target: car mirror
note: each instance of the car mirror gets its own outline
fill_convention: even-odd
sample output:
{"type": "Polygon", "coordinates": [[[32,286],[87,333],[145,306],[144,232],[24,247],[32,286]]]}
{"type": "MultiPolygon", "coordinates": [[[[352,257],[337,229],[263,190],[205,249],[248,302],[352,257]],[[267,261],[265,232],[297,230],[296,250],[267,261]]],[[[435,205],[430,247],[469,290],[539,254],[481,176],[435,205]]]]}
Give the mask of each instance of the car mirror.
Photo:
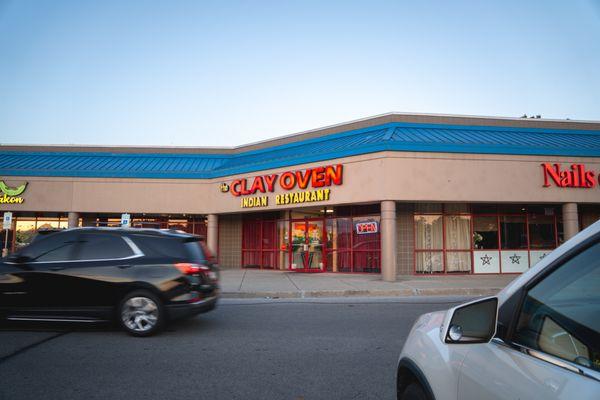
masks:
{"type": "Polygon", "coordinates": [[[496,332],[498,304],[498,299],[495,297],[482,298],[453,308],[448,311],[440,334],[443,342],[451,344],[458,344],[487,343],[492,339],[496,332]]]}

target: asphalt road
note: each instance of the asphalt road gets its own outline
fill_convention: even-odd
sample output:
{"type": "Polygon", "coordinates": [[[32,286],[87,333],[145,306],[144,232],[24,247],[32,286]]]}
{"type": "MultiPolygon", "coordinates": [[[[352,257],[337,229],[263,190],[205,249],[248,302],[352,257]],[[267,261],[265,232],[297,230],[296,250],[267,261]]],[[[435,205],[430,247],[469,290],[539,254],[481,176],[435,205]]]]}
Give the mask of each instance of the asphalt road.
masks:
{"type": "Polygon", "coordinates": [[[240,300],[223,300],[216,311],[174,324],[158,336],[142,339],[130,337],[110,326],[11,325],[0,330],[0,399],[245,399],[287,399],[294,400],[325,399],[395,399],[395,368],[399,352],[414,321],[422,313],[447,308],[463,298],[413,298],[399,299],[240,300]]]}

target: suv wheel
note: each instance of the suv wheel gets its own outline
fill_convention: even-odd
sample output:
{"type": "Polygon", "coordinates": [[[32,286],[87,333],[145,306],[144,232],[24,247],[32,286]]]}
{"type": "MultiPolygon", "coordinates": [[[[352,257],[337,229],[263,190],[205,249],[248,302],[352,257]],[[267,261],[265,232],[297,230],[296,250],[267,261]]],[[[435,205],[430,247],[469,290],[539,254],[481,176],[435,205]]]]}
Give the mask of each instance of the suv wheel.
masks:
{"type": "Polygon", "coordinates": [[[120,325],[125,331],[134,336],[149,336],[159,331],[163,324],[165,319],[165,315],[163,305],[156,295],[144,290],[140,290],[129,293],[120,303],[118,309],[118,317],[120,325]]]}
{"type": "Polygon", "coordinates": [[[406,387],[399,400],[429,400],[429,398],[419,383],[413,382],[406,387]]]}

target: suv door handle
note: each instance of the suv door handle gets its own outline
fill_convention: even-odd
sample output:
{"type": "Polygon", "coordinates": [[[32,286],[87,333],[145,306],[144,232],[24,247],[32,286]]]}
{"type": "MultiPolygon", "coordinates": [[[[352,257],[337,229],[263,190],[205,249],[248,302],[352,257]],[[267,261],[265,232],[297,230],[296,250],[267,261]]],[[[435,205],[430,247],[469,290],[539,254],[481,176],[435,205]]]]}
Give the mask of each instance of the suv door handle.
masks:
{"type": "Polygon", "coordinates": [[[57,266],[53,267],[48,268],[52,271],[59,271],[64,269],[64,267],[62,266],[57,266]]]}
{"type": "Polygon", "coordinates": [[[117,266],[117,268],[122,269],[126,269],[131,267],[133,265],[128,264],[126,265],[121,265],[117,266]]]}

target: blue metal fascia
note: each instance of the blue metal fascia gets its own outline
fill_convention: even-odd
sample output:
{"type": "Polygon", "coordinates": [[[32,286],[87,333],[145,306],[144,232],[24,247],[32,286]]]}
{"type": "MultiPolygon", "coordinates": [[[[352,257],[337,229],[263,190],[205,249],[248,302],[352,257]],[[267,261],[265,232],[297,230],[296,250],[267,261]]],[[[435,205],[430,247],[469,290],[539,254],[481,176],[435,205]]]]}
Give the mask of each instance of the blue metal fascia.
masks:
{"type": "MultiPolygon", "coordinates": [[[[297,157],[288,156],[284,159],[273,161],[258,161],[246,166],[225,167],[217,167],[211,170],[194,172],[125,171],[70,171],[52,169],[48,170],[24,169],[19,170],[7,169],[0,169],[0,174],[10,176],[38,176],[140,178],[167,179],[207,179],[297,165],[383,151],[409,151],[447,153],[480,154],[558,156],[600,157],[600,151],[577,148],[559,148],[527,147],[523,145],[495,145],[435,143],[413,143],[386,141],[320,154],[307,154],[297,157]]],[[[111,157],[143,158],[155,158],[218,159],[225,161],[255,155],[260,155],[312,144],[384,129],[405,128],[468,130],[486,131],[527,132],[550,134],[579,134],[591,136],[600,136],[600,131],[567,130],[530,128],[449,125],[431,124],[402,123],[395,122],[344,132],[282,145],[235,154],[208,154],[186,153],[171,154],[159,153],[54,152],[2,151],[0,155],[36,155],[53,157],[72,156],[113,158],[111,157]]]]}

